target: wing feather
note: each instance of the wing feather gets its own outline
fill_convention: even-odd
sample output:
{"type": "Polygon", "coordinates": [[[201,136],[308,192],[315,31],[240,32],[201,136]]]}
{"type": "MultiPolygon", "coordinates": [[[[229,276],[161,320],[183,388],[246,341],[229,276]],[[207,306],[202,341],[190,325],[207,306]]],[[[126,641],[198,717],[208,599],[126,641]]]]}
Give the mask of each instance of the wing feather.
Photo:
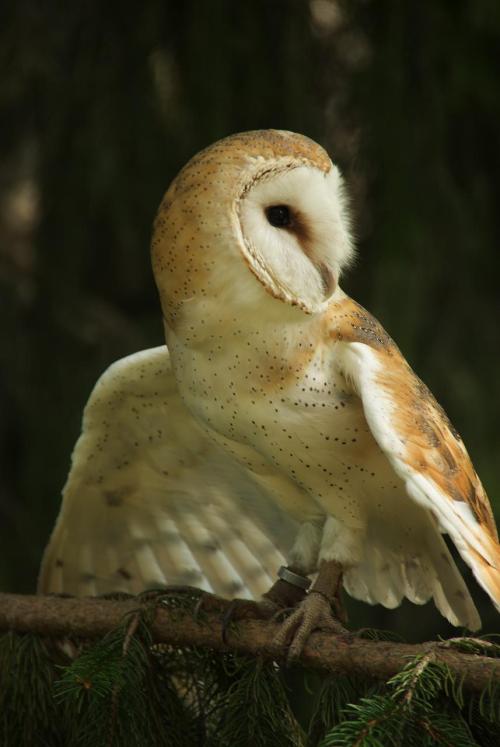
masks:
{"type": "Polygon", "coordinates": [[[82,433],[73,452],[71,469],[64,489],[61,511],[43,559],[39,582],[39,591],[91,595],[119,590],[136,593],[149,587],[169,584],[192,585],[225,596],[256,598],[268,589],[279,565],[285,562],[282,554],[293,542],[297,526],[269,501],[264,489],[254,483],[248,474],[207,437],[180,400],[166,346],[134,354],[112,365],[97,382],[84,412],[82,433]]]}
{"type": "MultiPolygon", "coordinates": [[[[366,419],[375,439],[398,475],[404,481],[409,497],[430,511],[443,531],[449,534],[463,558],[472,569],[476,578],[490,596],[496,607],[500,610],[500,548],[492,512],[486,495],[461,439],[430,392],[412,371],[390,338],[382,331],[379,335],[380,344],[371,344],[367,341],[358,341],[355,336],[341,346],[341,364],[345,374],[352,382],[362,401],[366,419]]],[[[433,594],[439,607],[449,607],[451,600],[447,600],[447,590],[444,586],[441,592],[433,594]]],[[[454,600],[455,610],[460,604],[460,600],[454,600]]],[[[441,562],[441,574],[446,570],[441,562]]]]}

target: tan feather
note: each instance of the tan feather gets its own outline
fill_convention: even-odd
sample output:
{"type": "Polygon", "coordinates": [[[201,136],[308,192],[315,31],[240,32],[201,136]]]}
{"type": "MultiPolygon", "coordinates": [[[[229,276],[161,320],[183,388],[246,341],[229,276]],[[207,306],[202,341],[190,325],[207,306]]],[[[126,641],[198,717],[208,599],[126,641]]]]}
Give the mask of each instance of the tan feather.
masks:
{"type": "Polygon", "coordinates": [[[389,336],[371,315],[350,299],[344,299],[330,314],[330,335],[339,342],[345,343],[358,351],[359,360],[346,368],[360,394],[371,430],[399,476],[405,480],[408,493],[415,500],[433,512],[443,530],[449,533],[465,561],[470,565],[476,577],[498,608],[500,604],[500,545],[491,507],[483,487],[476,473],[460,436],[428,389],[413,372],[389,336]],[[364,358],[364,370],[360,370],[364,358]]]}

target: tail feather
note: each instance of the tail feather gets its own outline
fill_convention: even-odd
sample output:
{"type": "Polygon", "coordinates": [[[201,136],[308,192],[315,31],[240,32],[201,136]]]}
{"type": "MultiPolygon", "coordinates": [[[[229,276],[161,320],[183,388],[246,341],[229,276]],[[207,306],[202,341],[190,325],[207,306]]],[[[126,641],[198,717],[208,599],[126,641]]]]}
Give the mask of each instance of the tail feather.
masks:
{"type": "Polygon", "coordinates": [[[405,596],[411,601],[416,604],[421,605],[427,602],[433,595],[434,574],[431,567],[426,558],[421,557],[412,557],[408,558],[404,561],[403,568],[405,579],[405,596]]]}
{"type": "MultiPolygon", "coordinates": [[[[414,499],[422,504],[428,503],[428,496],[432,498],[436,514],[441,526],[450,536],[461,556],[472,570],[476,579],[490,597],[497,610],[500,610],[500,546],[491,513],[491,522],[480,521],[466,501],[453,500],[441,491],[437,485],[420,475],[416,475],[407,484],[407,490],[414,499]]],[[[489,506],[483,488],[479,486],[488,510],[489,506]]]]}
{"type": "Polygon", "coordinates": [[[349,594],[353,597],[372,604],[381,604],[388,608],[398,607],[404,597],[417,604],[424,604],[432,598],[441,614],[455,626],[463,626],[473,630],[480,628],[481,621],[469,592],[441,535],[434,529],[420,549],[419,553],[408,557],[389,552],[384,548],[371,544],[366,546],[364,558],[360,564],[347,570],[344,576],[344,585],[349,594]]]}
{"type": "Polygon", "coordinates": [[[436,533],[434,541],[428,543],[427,550],[434,569],[435,577],[433,595],[436,606],[446,619],[455,626],[462,626],[474,631],[478,630],[481,626],[481,620],[467,587],[460,573],[442,536],[436,533]]]}

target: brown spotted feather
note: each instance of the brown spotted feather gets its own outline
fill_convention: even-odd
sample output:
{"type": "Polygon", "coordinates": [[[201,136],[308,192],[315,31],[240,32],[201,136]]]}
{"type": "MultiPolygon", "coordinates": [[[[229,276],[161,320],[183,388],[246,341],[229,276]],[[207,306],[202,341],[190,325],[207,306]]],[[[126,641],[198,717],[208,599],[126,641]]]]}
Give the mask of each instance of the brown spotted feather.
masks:
{"type": "Polygon", "coordinates": [[[408,461],[419,471],[425,471],[450,499],[468,504],[479,523],[483,525],[494,539],[499,539],[490,504],[483,487],[476,473],[460,436],[441,407],[427,387],[410,368],[397,346],[379,322],[366,310],[350,298],[346,298],[333,308],[335,323],[329,334],[336,340],[350,342],[360,342],[368,345],[375,351],[382,363],[382,372],[378,377],[378,384],[399,404],[394,417],[394,425],[403,436],[406,444],[408,461]]]}

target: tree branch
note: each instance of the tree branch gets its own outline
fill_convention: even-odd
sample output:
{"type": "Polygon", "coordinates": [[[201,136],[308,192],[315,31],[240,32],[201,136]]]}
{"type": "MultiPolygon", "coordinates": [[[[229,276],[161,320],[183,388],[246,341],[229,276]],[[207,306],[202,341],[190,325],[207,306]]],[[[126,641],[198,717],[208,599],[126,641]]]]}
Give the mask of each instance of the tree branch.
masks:
{"type": "MultiPolygon", "coordinates": [[[[366,640],[359,638],[346,639],[319,632],[312,635],[300,658],[302,666],[344,674],[357,674],[386,680],[402,669],[410,658],[432,650],[437,661],[446,664],[454,675],[462,680],[468,690],[481,691],[491,683],[500,683],[500,659],[465,653],[438,643],[409,644],[366,640]]],[[[0,631],[28,632],[56,638],[66,636],[89,639],[100,637],[120,624],[123,615],[150,602],[135,598],[119,601],[96,598],[68,598],[52,596],[25,596],[0,593],[0,631]]],[[[279,660],[284,654],[273,645],[273,641],[280,624],[266,621],[246,620],[231,624],[226,636],[227,643],[223,641],[221,617],[218,613],[203,613],[203,619],[194,620],[192,611],[179,607],[159,606],[150,628],[155,642],[183,646],[190,645],[209,648],[219,651],[230,651],[279,660]]]]}

